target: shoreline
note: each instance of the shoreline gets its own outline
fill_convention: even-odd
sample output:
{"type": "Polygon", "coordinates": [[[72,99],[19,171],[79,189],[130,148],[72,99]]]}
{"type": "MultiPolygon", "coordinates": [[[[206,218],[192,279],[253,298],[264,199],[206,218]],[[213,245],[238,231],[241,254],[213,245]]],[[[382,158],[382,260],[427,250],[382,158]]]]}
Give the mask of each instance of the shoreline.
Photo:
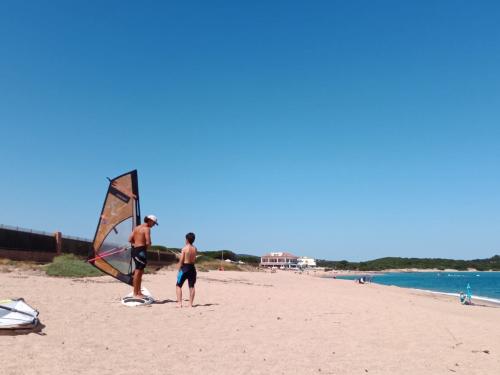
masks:
{"type": "MultiPolygon", "coordinates": [[[[500,308],[500,299],[496,299],[488,297],[481,296],[477,295],[479,296],[473,296],[472,299],[472,305],[470,306],[481,306],[474,303],[474,300],[478,300],[488,304],[489,305],[487,306],[500,308]]],[[[410,288],[406,288],[409,289],[413,289],[430,293],[440,295],[444,295],[452,297],[459,297],[460,295],[459,293],[443,292],[428,290],[424,289],[410,288]]]]}
{"type": "MultiPolygon", "coordinates": [[[[392,273],[416,273],[414,272],[373,272],[359,273],[355,272],[353,273],[349,273],[335,274],[333,278],[330,274],[320,275],[321,278],[345,280],[353,281],[356,279],[344,278],[342,277],[353,277],[371,275],[380,275],[392,273]]],[[[427,289],[409,286],[403,286],[391,284],[378,283],[372,280],[368,282],[383,286],[391,286],[409,290],[414,290],[441,295],[445,295],[459,298],[460,293],[456,292],[451,292],[427,289]]],[[[494,307],[500,307],[500,298],[496,298],[487,296],[483,296],[478,294],[479,295],[473,295],[472,300],[478,300],[483,302],[494,307]]],[[[468,272],[472,273],[483,272],[496,272],[500,273],[499,271],[446,271],[448,272],[468,272]]],[[[437,273],[446,272],[444,271],[432,271],[437,273]]]]}
{"type": "Polygon", "coordinates": [[[374,274],[397,273],[448,273],[452,272],[461,273],[475,273],[482,272],[487,273],[496,272],[500,272],[500,271],[491,270],[481,271],[471,269],[467,270],[445,269],[446,270],[434,269],[427,269],[407,268],[402,269],[391,269],[372,271],[343,270],[334,271],[322,272],[329,273],[333,273],[337,275],[365,275],[374,274]]]}

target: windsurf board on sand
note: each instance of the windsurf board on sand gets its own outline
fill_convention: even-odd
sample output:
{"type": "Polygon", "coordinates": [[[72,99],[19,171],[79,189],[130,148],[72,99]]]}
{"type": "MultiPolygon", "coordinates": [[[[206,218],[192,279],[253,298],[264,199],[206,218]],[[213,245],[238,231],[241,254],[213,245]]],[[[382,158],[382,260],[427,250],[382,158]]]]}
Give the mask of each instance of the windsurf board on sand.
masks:
{"type": "Polygon", "coordinates": [[[21,298],[17,298],[15,299],[10,299],[0,300],[0,329],[33,329],[37,326],[39,322],[38,318],[39,312],[30,306],[21,298]]]}
{"type": "Polygon", "coordinates": [[[140,298],[134,297],[132,292],[128,294],[124,297],[121,299],[121,303],[126,306],[131,307],[141,306],[148,305],[152,304],[155,300],[153,296],[151,294],[148,289],[142,287],[141,292],[144,296],[144,298],[140,298]]]}

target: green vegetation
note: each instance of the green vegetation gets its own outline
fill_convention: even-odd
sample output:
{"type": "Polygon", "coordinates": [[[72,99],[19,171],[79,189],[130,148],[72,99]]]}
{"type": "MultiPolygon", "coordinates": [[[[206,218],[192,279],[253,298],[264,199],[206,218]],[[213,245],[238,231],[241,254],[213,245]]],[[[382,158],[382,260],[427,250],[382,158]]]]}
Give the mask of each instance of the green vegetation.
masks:
{"type": "Polygon", "coordinates": [[[258,256],[243,254],[238,254],[237,256],[238,260],[250,265],[254,266],[258,266],[260,263],[260,259],[262,259],[258,256]]]}
{"type": "MultiPolygon", "coordinates": [[[[470,269],[481,271],[500,271],[500,254],[486,259],[458,260],[439,258],[412,258],[388,257],[362,262],[350,262],[346,260],[334,261],[317,259],[317,265],[328,269],[343,270],[372,271],[378,271],[390,269],[452,269],[463,271],[470,269]]],[[[260,264],[260,257],[246,254],[237,254],[229,250],[217,250],[200,252],[197,262],[200,271],[214,270],[220,267],[221,259],[225,260],[222,264],[225,270],[252,270],[260,264]],[[233,263],[225,262],[229,258],[233,263]],[[241,260],[245,264],[238,264],[241,260]]],[[[78,277],[101,276],[101,272],[73,254],[66,254],[55,258],[53,262],[47,266],[46,273],[51,276],[78,277]]],[[[153,245],[150,250],[162,253],[162,258],[173,253],[179,253],[181,249],[167,247],[159,245],[153,245]]]]}
{"type": "Polygon", "coordinates": [[[232,261],[237,261],[237,255],[233,252],[229,250],[219,250],[215,251],[208,251],[200,252],[200,254],[212,259],[224,260],[228,259],[232,261]]]}
{"type": "Polygon", "coordinates": [[[86,277],[99,276],[104,275],[100,271],[86,262],[76,256],[72,254],[65,254],[54,258],[52,263],[47,266],[46,271],[47,275],[51,276],[70,277],[86,277]]]}
{"type": "MultiPolygon", "coordinates": [[[[218,270],[221,265],[221,261],[213,259],[206,257],[202,260],[197,259],[197,263],[196,267],[199,272],[205,272],[211,270],[218,270]]],[[[250,271],[255,269],[246,265],[242,265],[235,263],[223,262],[222,265],[225,271],[250,271]]]]}
{"type": "Polygon", "coordinates": [[[223,260],[222,265],[226,271],[234,270],[237,271],[247,271],[254,270],[258,265],[260,261],[260,257],[250,255],[236,254],[229,250],[218,250],[216,251],[210,251],[200,252],[196,262],[198,270],[202,272],[210,270],[216,270],[220,268],[222,259],[223,260]],[[243,264],[239,264],[240,261],[245,263],[243,264]],[[231,260],[231,262],[226,262],[226,260],[231,260]]]}
{"type": "Polygon", "coordinates": [[[2,258],[0,258],[0,272],[8,273],[14,271],[12,270],[34,271],[38,272],[42,270],[43,266],[37,263],[30,261],[18,261],[2,258]]]}
{"type": "MultiPolygon", "coordinates": [[[[391,269],[405,269],[409,268],[422,269],[455,269],[461,271],[472,269],[480,271],[500,271],[500,254],[487,259],[459,260],[439,258],[412,258],[388,257],[362,262],[350,262],[346,260],[336,261],[317,259],[317,265],[328,269],[343,270],[372,271],[377,271],[391,269]]],[[[233,262],[244,262],[246,266],[257,267],[260,263],[260,257],[258,256],[243,254],[237,254],[230,250],[202,251],[196,261],[202,268],[211,269],[217,269],[220,265],[221,259],[225,260],[229,259],[233,262]]],[[[151,248],[163,252],[180,252],[181,249],[175,248],[170,248],[156,245],[151,248]]],[[[239,265],[232,263],[224,262],[224,269],[239,269],[239,265]]]]}
{"type": "MultiPolygon", "coordinates": [[[[260,261],[260,257],[258,256],[243,254],[237,254],[230,250],[217,250],[213,251],[200,251],[197,260],[197,264],[204,264],[211,269],[213,268],[217,269],[220,264],[220,260],[230,260],[233,262],[242,262],[248,265],[255,267],[259,265],[260,261]]],[[[148,251],[159,251],[162,253],[180,253],[182,249],[176,248],[171,248],[160,245],[152,245],[148,251]]],[[[228,262],[224,262],[224,268],[231,268],[228,262]]]]}
{"type": "Polygon", "coordinates": [[[228,259],[234,262],[242,262],[248,265],[254,266],[255,267],[259,265],[260,261],[260,257],[251,255],[243,254],[237,254],[229,250],[219,250],[215,251],[210,251],[200,252],[200,256],[197,260],[198,262],[202,261],[215,260],[219,260],[223,259],[224,260],[228,259]]]}
{"type": "MultiPolygon", "coordinates": [[[[496,255],[490,258],[467,260],[459,260],[439,258],[414,258],[386,257],[363,262],[350,262],[346,260],[335,261],[318,259],[316,263],[320,267],[337,270],[376,271],[391,269],[453,269],[461,271],[472,269],[479,271],[500,271],[500,255],[496,255]]],[[[66,254],[55,258],[53,262],[46,266],[36,265],[29,262],[17,262],[0,259],[0,272],[10,272],[13,267],[31,269],[40,271],[45,269],[46,273],[51,276],[74,277],[87,277],[104,275],[82,259],[72,254],[66,254]]],[[[260,264],[260,257],[246,254],[237,254],[229,250],[201,251],[197,260],[199,271],[215,270],[221,266],[221,259],[225,260],[222,264],[225,270],[253,270],[260,264]],[[225,262],[228,258],[233,263],[225,262]],[[242,261],[244,264],[237,263],[242,261]]],[[[148,252],[148,257],[162,265],[174,264],[177,260],[175,254],[180,254],[181,248],[171,248],[159,245],[153,245],[148,252]]],[[[157,269],[149,267],[145,271],[154,273],[157,269]]]]}
{"type": "Polygon", "coordinates": [[[337,261],[317,260],[317,265],[321,267],[325,267],[338,270],[376,271],[390,269],[403,269],[407,268],[426,269],[455,269],[460,271],[464,271],[470,268],[480,271],[500,271],[500,256],[496,255],[487,259],[459,260],[436,258],[409,258],[391,257],[381,258],[364,262],[349,262],[345,260],[337,261]]]}
{"type": "Polygon", "coordinates": [[[178,253],[182,250],[179,248],[171,248],[160,245],[153,245],[148,248],[148,251],[157,251],[157,250],[161,252],[174,252],[178,253]]]}

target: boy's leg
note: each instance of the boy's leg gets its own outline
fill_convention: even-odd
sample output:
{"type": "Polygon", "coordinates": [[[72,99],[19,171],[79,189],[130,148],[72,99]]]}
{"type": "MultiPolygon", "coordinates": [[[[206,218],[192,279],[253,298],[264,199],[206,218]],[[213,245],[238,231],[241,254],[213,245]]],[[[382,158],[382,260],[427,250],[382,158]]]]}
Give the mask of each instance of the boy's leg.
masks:
{"type": "Polygon", "coordinates": [[[177,304],[177,307],[182,307],[182,290],[180,286],[176,285],[177,304]]]}
{"type": "Polygon", "coordinates": [[[196,288],[192,287],[190,289],[189,287],[190,297],[190,307],[193,307],[193,304],[195,296],[195,289],[196,288]]]}

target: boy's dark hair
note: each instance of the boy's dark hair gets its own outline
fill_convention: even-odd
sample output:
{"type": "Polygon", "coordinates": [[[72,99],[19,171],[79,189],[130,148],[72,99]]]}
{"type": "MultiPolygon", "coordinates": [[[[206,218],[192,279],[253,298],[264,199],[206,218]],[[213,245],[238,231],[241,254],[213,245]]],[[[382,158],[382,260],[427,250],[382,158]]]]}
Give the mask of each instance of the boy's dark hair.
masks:
{"type": "Polygon", "coordinates": [[[186,240],[190,243],[188,244],[193,244],[193,243],[195,240],[195,234],[191,232],[187,233],[185,237],[186,237],[186,240]]]}
{"type": "Polygon", "coordinates": [[[150,219],[146,216],[144,218],[144,223],[148,223],[149,220],[152,220],[150,219]]]}

